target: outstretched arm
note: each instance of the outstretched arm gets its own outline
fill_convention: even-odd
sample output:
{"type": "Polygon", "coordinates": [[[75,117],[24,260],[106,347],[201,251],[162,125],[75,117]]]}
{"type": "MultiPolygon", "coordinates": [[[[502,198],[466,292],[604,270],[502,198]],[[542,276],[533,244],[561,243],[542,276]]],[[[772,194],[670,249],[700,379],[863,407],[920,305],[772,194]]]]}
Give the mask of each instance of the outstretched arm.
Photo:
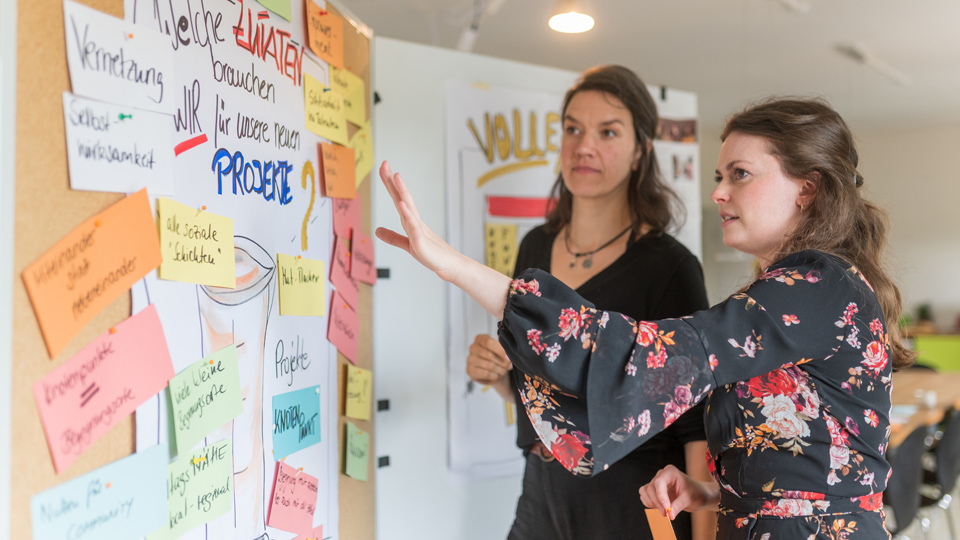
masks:
{"type": "Polygon", "coordinates": [[[442,279],[460,288],[498,320],[502,320],[510,278],[456,251],[431,230],[422,220],[411,194],[398,173],[393,173],[388,163],[384,161],[379,170],[380,176],[397,209],[405,235],[380,227],[375,233],[380,240],[406,251],[425,267],[434,272],[442,279]]]}

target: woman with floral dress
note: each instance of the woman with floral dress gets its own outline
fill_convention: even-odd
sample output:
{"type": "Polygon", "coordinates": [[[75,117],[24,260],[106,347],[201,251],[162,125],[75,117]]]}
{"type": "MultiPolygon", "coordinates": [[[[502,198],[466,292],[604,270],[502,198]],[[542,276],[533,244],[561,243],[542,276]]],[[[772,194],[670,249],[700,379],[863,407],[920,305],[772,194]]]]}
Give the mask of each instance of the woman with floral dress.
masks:
{"type": "Polygon", "coordinates": [[[576,469],[600,473],[700,401],[706,401],[707,459],[717,484],[699,483],[668,467],[640,491],[643,502],[673,516],[684,509],[719,507],[718,538],[770,540],[787,539],[887,539],[880,499],[890,470],[884,457],[889,436],[891,368],[911,363],[913,355],[902,346],[896,323],[901,310],[899,292],[880,264],[886,229],[883,212],[861,197],[858,158],[850,131],[838,114],[822,101],[780,100],[761,103],[734,116],[725,127],[712,200],[718,204],[725,244],[756,257],[761,271],[755,282],[717,306],[681,319],[638,321],[596,308],[546,273],[531,270],[512,281],[454,252],[424,225],[402,180],[384,164],[380,174],[396,204],[406,236],[378,229],[380,239],[406,250],[440,277],[464,289],[489,312],[501,318],[500,339],[514,364],[540,382],[540,393],[527,399],[524,406],[544,409],[537,430],[544,444],[576,447],[576,469]],[[543,355],[542,347],[558,349],[557,354],[543,355]]]}

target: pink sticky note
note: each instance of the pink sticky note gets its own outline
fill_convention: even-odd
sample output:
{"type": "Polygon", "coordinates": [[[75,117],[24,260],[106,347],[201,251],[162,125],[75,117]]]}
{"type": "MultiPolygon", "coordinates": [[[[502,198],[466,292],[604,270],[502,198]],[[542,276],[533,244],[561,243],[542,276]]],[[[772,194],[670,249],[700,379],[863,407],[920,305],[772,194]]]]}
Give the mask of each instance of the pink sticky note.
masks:
{"type": "Polygon", "coordinates": [[[313,519],[317,498],[318,482],[316,478],[283,462],[276,462],[275,482],[273,486],[267,524],[272,527],[302,535],[313,532],[313,519]]]}
{"type": "Polygon", "coordinates": [[[333,203],[333,226],[335,235],[339,237],[350,238],[353,230],[359,230],[361,227],[361,199],[359,194],[353,199],[342,199],[336,198],[332,199],[333,203]]]}
{"type": "Polygon", "coordinates": [[[34,385],[33,390],[57,474],[61,472],[114,425],[133,412],[141,404],[164,388],[174,372],[161,324],[154,305],[150,306],[103,334],[69,360],[34,385]]]}
{"type": "Polygon", "coordinates": [[[359,282],[356,278],[351,276],[350,271],[351,252],[347,245],[346,239],[339,236],[335,238],[335,245],[331,265],[330,281],[347,302],[355,308],[359,299],[359,282]]]}
{"type": "Polygon", "coordinates": [[[359,325],[358,315],[346,302],[338,292],[333,292],[328,325],[327,339],[349,360],[354,364],[357,353],[357,348],[359,325]]]}
{"type": "Polygon", "coordinates": [[[377,277],[377,273],[375,265],[373,240],[358,229],[354,229],[351,245],[351,256],[350,269],[351,277],[368,284],[375,284],[377,277]]]}
{"type": "Polygon", "coordinates": [[[292,540],[323,540],[323,525],[319,526],[315,527],[312,531],[305,534],[301,534],[292,540]]]}

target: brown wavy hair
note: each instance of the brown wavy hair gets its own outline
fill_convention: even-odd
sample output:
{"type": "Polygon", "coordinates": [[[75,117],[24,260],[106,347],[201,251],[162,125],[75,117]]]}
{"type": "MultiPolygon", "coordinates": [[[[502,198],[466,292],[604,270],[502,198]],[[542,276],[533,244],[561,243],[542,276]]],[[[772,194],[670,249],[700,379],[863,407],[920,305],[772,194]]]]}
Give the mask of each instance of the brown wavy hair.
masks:
{"type": "MultiPolygon", "coordinates": [[[[652,145],[646,151],[646,145],[656,137],[659,121],[656,105],[643,82],[631,69],[617,65],[606,65],[592,68],[584,72],[575,84],[567,92],[564,98],[561,118],[563,118],[573,96],[582,91],[597,91],[618,98],[631,114],[636,142],[645,149],[636,170],[631,172],[628,184],[628,203],[634,235],[639,236],[644,225],[648,225],[653,233],[665,232],[672,226],[678,227],[683,220],[684,208],[682,203],[670,187],[663,182],[652,145]]],[[[559,201],[547,211],[547,230],[558,232],[571,221],[573,196],[566,187],[561,172],[551,191],[551,197],[559,201]]]]}
{"type": "Polygon", "coordinates": [[[729,119],[721,135],[723,141],[733,132],[759,136],[767,141],[769,152],[777,159],[786,176],[812,181],[816,186],[814,197],[801,213],[798,227],[784,239],[779,251],[779,258],[802,250],[815,249],[837,256],[851,263],[862,272],[873,288],[884,315],[894,370],[913,364],[916,354],[902,345],[899,323],[902,307],[900,291],[883,267],[882,259],[889,224],[884,211],[861,196],[860,189],[864,180],[858,171],[858,155],[851,131],[839,114],[822,99],[772,99],[750,106],[729,119]]]}

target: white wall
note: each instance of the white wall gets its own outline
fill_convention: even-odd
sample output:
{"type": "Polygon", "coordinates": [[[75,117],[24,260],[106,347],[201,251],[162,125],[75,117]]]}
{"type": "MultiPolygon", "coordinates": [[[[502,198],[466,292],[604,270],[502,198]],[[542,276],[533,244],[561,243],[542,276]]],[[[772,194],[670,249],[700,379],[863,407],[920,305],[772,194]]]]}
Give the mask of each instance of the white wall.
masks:
{"type": "MultiPolygon", "coordinates": [[[[960,280],[956,277],[960,264],[960,162],[956,159],[960,149],[960,126],[899,129],[893,128],[858,129],[852,125],[860,154],[860,170],[866,181],[862,189],[867,198],[887,210],[891,223],[888,266],[901,288],[905,312],[915,313],[918,304],[932,304],[935,321],[942,332],[956,332],[957,319],[960,314],[960,280]]],[[[719,130],[704,131],[701,141],[704,263],[708,292],[712,303],[716,303],[745,283],[752,264],[749,257],[738,258],[737,252],[723,246],[715,205],[709,199],[719,146],[719,130]]]]}
{"type": "MultiPolygon", "coordinates": [[[[517,477],[470,484],[455,484],[447,471],[446,289],[443,283],[419,267],[408,255],[378,242],[377,266],[391,269],[391,279],[379,280],[374,289],[374,355],[375,399],[390,399],[391,410],[378,413],[375,457],[389,455],[391,466],[377,470],[377,538],[381,540],[417,539],[468,540],[495,540],[505,538],[512,522],[521,479],[517,477]]],[[[561,93],[571,84],[569,72],[376,37],[374,56],[374,88],[383,100],[375,108],[375,151],[377,163],[385,159],[404,177],[415,196],[423,218],[441,237],[445,235],[444,101],[447,79],[561,93]]],[[[372,224],[399,230],[399,219],[385,190],[378,184],[373,191],[372,224]]]]}
{"type": "Polygon", "coordinates": [[[10,528],[11,436],[11,419],[12,319],[13,290],[14,218],[15,175],[14,160],[15,150],[16,68],[17,40],[16,24],[17,18],[17,2],[3,0],[0,4],[0,525],[9,533],[10,528]]]}

